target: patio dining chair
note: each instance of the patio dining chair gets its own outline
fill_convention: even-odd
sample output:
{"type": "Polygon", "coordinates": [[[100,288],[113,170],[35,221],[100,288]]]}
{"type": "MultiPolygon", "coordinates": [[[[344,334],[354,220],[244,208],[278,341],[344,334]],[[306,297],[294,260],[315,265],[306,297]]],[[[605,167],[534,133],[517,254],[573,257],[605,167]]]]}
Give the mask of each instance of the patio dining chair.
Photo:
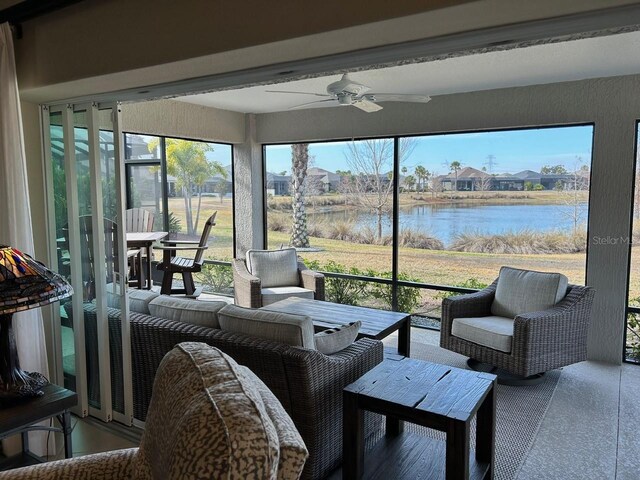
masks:
{"type": "Polygon", "coordinates": [[[158,269],[164,272],[162,281],[161,294],[171,295],[172,294],[185,294],[189,297],[196,298],[201,294],[202,288],[196,288],[193,278],[193,274],[201,271],[204,260],[203,259],[204,250],[208,249],[208,241],[212,227],[215,225],[216,211],[206,221],[199,241],[177,240],[162,240],[161,243],[165,246],[155,247],[155,248],[163,251],[163,261],[158,265],[158,269]],[[173,275],[177,273],[181,274],[183,281],[183,288],[172,288],[173,275]],[[191,258],[177,256],[177,252],[190,251],[195,251],[195,255],[191,258]]]}

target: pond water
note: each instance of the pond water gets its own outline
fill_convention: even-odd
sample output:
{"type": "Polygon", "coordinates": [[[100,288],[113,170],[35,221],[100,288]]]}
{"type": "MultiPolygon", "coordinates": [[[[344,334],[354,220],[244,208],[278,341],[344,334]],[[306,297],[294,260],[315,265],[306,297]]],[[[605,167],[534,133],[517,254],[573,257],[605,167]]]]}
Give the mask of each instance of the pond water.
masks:
{"type": "MultiPolygon", "coordinates": [[[[445,204],[416,206],[400,210],[399,219],[400,227],[422,232],[438,238],[446,244],[450,243],[457,234],[468,232],[479,232],[489,234],[497,234],[511,231],[515,232],[527,229],[536,231],[573,230],[574,207],[566,204],[558,205],[549,204],[539,205],[515,204],[486,205],[476,204],[445,204]]],[[[353,220],[356,229],[367,227],[376,228],[377,216],[369,211],[349,210],[332,211],[310,214],[310,221],[330,222],[344,220],[353,220]]],[[[577,206],[580,227],[586,229],[587,204],[583,203],[577,206]]],[[[391,234],[391,216],[385,215],[383,219],[383,233],[391,234]]]]}

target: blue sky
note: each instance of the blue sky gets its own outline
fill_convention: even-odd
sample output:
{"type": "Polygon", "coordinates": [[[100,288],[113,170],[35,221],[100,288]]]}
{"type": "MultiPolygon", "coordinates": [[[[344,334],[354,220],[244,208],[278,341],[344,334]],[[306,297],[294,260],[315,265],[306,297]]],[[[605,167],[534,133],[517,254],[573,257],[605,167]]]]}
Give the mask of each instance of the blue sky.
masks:
{"type": "MultiPolygon", "coordinates": [[[[567,169],[572,169],[577,157],[581,157],[583,162],[590,166],[592,141],[592,126],[550,128],[440,135],[416,137],[415,148],[410,156],[403,164],[411,174],[416,165],[422,164],[428,170],[440,174],[448,173],[447,162],[458,161],[464,166],[470,166],[481,170],[483,166],[488,168],[487,157],[492,154],[495,158],[492,173],[514,173],[527,169],[537,171],[544,165],[564,164],[567,169]]],[[[310,144],[310,154],[313,158],[313,166],[323,168],[331,171],[348,169],[345,153],[347,142],[333,142],[310,144]]],[[[273,145],[267,147],[267,171],[272,172],[290,171],[291,161],[289,145],[273,145]]]]}

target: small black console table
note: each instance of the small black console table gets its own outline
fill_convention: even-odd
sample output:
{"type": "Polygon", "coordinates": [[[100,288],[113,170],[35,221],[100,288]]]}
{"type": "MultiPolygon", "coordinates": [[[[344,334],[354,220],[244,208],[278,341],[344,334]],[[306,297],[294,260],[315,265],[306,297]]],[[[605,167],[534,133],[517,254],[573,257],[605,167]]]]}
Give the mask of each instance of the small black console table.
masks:
{"type": "Polygon", "coordinates": [[[72,458],[72,450],[70,409],[77,404],[77,394],[71,391],[56,385],[48,384],[43,389],[45,395],[16,403],[9,406],[0,406],[0,440],[21,433],[22,445],[22,453],[8,458],[0,462],[0,471],[45,462],[44,458],[40,457],[29,451],[28,431],[40,430],[62,432],[64,436],[64,444],[65,458],[72,458]],[[56,417],[62,427],[51,427],[36,425],[38,423],[56,417]]]}

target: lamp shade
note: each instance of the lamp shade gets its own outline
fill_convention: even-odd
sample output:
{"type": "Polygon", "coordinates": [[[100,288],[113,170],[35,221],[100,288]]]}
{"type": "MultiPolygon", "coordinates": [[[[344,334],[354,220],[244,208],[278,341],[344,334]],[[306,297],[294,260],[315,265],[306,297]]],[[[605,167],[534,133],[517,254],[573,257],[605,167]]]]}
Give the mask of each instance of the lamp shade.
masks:
{"type": "Polygon", "coordinates": [[[67,297],[73,294],[73,288],[62,276],[50,270],[38,261],[14,248],[7,246],[0,246],[0,314],[9,314],[42,306],[67,297]]]}

